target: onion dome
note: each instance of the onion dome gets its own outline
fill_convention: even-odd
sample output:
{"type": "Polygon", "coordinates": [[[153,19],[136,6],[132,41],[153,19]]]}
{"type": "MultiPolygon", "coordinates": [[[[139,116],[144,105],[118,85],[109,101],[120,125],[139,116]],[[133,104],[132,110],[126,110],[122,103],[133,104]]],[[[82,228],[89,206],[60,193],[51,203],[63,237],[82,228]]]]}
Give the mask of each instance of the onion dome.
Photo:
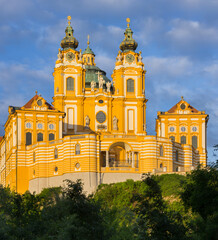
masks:
{"type": "Polygon", "coordinates": [[[135,51],[135,49],[136,49],[138,45],[136,41],[132,38],[133,33],[130,27],[128,26],[130,26],[129,22],[130,24],[130,19],[128,18],[126,19],[127,23],[127,27],[125,32],[124,33],[125,37],[123,41],[122,41],[120,45],[120,49],[124,52],[126,52],[130,50],[135,51]]]}
{"type": "Polygon", "coordinates": [[[70,19],[71,21],[71,17],[69,15],[68,17],[68,25],[65,30],[66,36],[62,39],[61,44],[60,44],[63,49],[65,50],[69,48],[74,49],[76,49],[78,46],[78,41],[73,35],[74,30],[73,29],[71,25],[69,24],[71,24],[70,19]]]}

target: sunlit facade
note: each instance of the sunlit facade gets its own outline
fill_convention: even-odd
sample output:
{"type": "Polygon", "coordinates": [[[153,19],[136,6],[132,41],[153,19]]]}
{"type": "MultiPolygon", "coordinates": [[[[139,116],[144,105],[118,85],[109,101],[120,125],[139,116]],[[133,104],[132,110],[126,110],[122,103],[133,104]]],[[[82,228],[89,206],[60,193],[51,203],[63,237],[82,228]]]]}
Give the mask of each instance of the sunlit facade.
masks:
{"type": "Polygon", "coordinates": [[[205,166],[207,161],[206,133],[208,116],[205,112],[197,110],[189,104],[183,98],[167,112],[158,112],[156,123],[156,136],[147,135],[146,128],[146,106],[147,100],[145,96],[145,71],[141,53],[136,51],[138,43],[132,38],[133,33],[129,25],[129,19],[127,19],[127,26],[124,39],[120,45],[120,49],[115,60],[115,66],[110,80],[104,71],[97,67],[95,63],[95,55],[90,47],[89,38],[85,52],[76,50],[78,46],[78,41],[74,36],[69,17],[69,21],[65,31],[66,36],[62,39],[54,70],[54,95],[52,105],[46,102],[44,98],[36,92],[35,96],[22,107],[16,107],[10,106],[8,119],[5,124],[5,135],[0,138],[0,181],[2,185],[9,186],[17,191],[22,193],[27,190],[39,192],[44,188],[63,185],[63,179],[82,179],[86,191],[93,192],[99,184],[123,181],[127,179],[140,180],[142,173],[166,173],[190,171],[200,163],[205,166]]]}

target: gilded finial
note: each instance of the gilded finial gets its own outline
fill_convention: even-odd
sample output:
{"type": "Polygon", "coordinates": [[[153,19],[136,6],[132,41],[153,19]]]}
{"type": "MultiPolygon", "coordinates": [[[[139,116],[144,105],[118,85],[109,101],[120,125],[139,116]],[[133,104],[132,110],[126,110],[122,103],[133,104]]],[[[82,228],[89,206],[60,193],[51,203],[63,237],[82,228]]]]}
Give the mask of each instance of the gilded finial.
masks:
{"type": "Polygon", "coordinates": [[[37,96],[38,91],[36,89],[35,93],[37,96]]]}
{"type": "Polygon", "coordinates": [[[130,25],[130,18],[126,18],[127,26],[128,28],[130,25]]]}
{"type": "Polygon", "coordinates": [[[87,44],[89,47],[90,41],[89,42],[90,37],[89,34],[87,37],[88,41],[87,39],[87,44]]]}
{"type": "Polygon", "coordinates": [[[67,18],[68,20],[68,24],[70,27],[71,21],[70,23],[71,17],[72,16],[68,16],[67,18]]]}
{"type": "Polygon", "coordinates": [[[181,100],[184,101],[184,98],[185,97],[181,96],[181,100]]]}

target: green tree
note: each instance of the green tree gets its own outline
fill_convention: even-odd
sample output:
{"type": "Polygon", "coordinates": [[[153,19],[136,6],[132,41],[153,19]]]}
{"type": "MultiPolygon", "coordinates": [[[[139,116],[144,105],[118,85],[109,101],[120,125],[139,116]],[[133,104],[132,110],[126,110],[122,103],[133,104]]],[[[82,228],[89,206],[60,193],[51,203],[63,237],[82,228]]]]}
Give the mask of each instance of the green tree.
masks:
{"type": "Polygon", "coordinates": [[[182,218],[180,214],[176,212],[168,211],[163,199],[160,187],[156,181],[154,176],[146,175],[143,181],[148,187],[146,191],[141,195],[136,195],[134,201],[138,201],[135,208],[135,212],[137,213],[137,219],[135,227],[136,239],[141,240],[147,239],[151,240],[156,240],[163,239],[161,240],[170,239],[186,239],[185,233],[186,229],[184,227],[182,223],[182,218]]]}

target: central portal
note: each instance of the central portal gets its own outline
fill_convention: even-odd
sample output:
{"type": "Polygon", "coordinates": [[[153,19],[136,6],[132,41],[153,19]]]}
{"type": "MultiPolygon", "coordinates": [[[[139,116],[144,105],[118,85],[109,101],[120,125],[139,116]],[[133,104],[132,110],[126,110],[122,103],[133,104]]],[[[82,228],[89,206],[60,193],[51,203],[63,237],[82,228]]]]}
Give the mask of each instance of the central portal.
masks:
{"type": "Polygon", "coordinates": [[[107,167],[112,168],[116,167],[117,168],[138,168],[138,152],[134,152],[128,144],[124,142],[117,142],[115,143],[114,143],[110,146],[109,151],[105,151],[101,152],[101,159],[102,167],[107,167]]]}

